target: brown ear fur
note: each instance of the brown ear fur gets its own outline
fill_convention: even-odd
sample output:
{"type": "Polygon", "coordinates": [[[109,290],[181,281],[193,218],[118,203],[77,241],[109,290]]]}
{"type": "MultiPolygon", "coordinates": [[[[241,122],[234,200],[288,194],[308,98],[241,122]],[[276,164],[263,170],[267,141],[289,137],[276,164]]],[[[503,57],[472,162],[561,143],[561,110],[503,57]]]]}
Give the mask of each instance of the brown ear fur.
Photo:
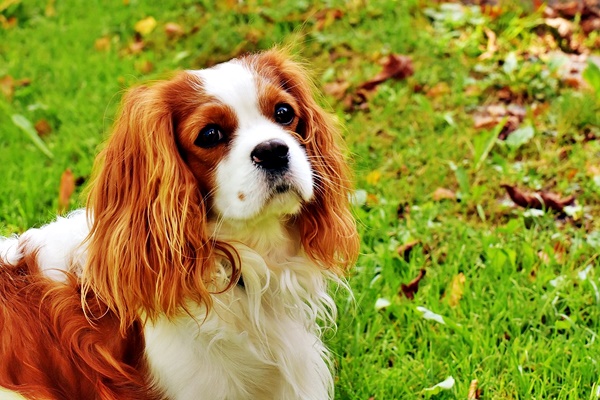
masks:
{"type": "Polygon", "coordinates": [[[221,244],[211,242],[205,227],[205,207],[193,175],[179,155],[176,143],[171,112],[173,86],[186,84],[182,74],[170,81],[162,82],[150,87],[137,87],[125,95],[120,114],[105,148],[96,162],[95,175],[88,198],[87,208],[93,223],[88,239],[88,257],[83,279],[84,295],[90,290],[120,317],[122,331],[142,314],[153,320],[161,312],[171,317],[186,307],[186,301],[191,300],[210,306],[209,288],[205,285],[213,274],[215,262],[214,250],[218,249],[232,261],[231,253],[221,244]]]}
{"type": "Polygon", "coordinates": [[[320,107],[313,97],[315,92],[314,87],[305,70],[297,63],[292,61],[288,55],[279,50],[272,50],[250,57],[250,61],[260,73],[277,77],[281,86],[296,98],[301,108],[298,113],[300,118],[299,129],[313,170],[316,183],[314,199],[305,206],[298,219],[300,227],[302,243],[308,255],[326,268],[330,268],[340,274],[346,272],[355,261],[358,254],[359,244],[355,221],[350,211],[348,194],[351,188],[348,168],[338,143],[340,139],[339,127],[332,117],[320,107]]]}

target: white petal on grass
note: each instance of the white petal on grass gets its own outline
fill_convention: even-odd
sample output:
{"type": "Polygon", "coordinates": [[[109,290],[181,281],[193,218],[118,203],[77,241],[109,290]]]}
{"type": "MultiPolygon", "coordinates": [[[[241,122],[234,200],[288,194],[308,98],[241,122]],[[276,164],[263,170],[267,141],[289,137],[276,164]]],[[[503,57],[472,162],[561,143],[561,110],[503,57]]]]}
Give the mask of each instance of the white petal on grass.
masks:
{"type": "Polygon", "coordinates": [[[438,322],[442,324],[446,324],[442,316],[433,312],[426,308],[421,306],[417,306],[416,309],[421,312],[424,319],[437,321],[438,322]]]}
{"type": "Polygon", "coordinates": [[[365,204],[366,204],[367,198],[367,192],[364,190],[357,190],[352,194],[350,196],[350,201],[352,205],[357,206],[361,206],[365,204]]]}
{"type": "Polygon", "coordinates": [[[442,390],[449,390],[453,388],[455,384],[455,379],[451,376],[449,376],[443,381],[431,387],[427,388],[423,390],[429,392],[434,392],[431,394],[436,394],[440,392],[442,390]]]}
{"type": "Polygon", "coordinates": [[[559,276],[552,280],[548,283],[554,287],[558,287],[562,285],[565,281],[567,279],[563,276],[559,276]]]}
{"type": "Polygon", "coordinates": [[[524,217],[540,217],[544,215],[546,213],[542,210],[536,209],[531,208],[524,211],[523,214],[524,217]]]}
{"type": "Polygon", "coordinates": [[[588,275],[592,268],[592,265],[590,264],[584,269],[583,270],[578,272],[578,278],[583,281],[585,281],[586,280],[588,275]]]}
{"type": "Polygon", "coordinates": [[[391,304],[391,303],[388,299],[382,298],[378,298],[375,303],[375,310],[378,311],[379,311],[390,306],[391,304]]]}

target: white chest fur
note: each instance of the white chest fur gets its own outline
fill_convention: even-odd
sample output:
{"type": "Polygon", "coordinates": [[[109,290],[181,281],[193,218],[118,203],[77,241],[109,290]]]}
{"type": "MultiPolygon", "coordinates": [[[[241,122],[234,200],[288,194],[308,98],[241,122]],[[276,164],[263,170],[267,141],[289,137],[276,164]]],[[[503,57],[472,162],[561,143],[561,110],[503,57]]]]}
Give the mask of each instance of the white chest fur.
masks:
{"type": "Polygon", "coordinates": [[[322,342],[318,321],[330,325],[335,317],[335,306],[327,291],[328,274],[302,256],[281,257],[287,251],[275,251],[267,261],[251,248],[240,244],[235,244],[241,260],[244,287],[238,286],[227,292],[213,296],[214,307],[207,316],[203,309],[196,307],[193,318],[187,315],[174,320],[162,319],[145,327],[146,355],[156,384],[173,400],[222,399],[282,399],[323,400],[331,398],[333,393],[333,378],[331,373],[329,354],[322,342]]]}

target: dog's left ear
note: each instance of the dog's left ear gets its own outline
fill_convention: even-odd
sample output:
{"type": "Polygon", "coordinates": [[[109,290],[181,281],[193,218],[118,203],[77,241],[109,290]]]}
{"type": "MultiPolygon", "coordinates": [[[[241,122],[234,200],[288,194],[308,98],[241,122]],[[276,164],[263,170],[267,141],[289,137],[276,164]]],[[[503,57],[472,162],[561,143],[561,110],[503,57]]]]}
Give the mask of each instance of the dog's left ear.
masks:
{"type": "Polygon", "coordinates": [[[308,255],[324,267],[332,269],[340,275],[352,266],[358,254],[359,242],[355,221],[350,211],[349,194],[351,187],[349,170],[339,145],[341,138],[339,127],[331,115],[324,111],[314,98],[315,88],[303,67],[279,50],[272,50],[257,55],[250,61],[259,70],[270,76],[275,76],[280,86],[295,97],[301,109],[296,111],[299,117],[298,132],[308,155],[314,173],[315,185],[315,194],[313,200],[304,206],[298,218],[303,246],[308,255]]]}

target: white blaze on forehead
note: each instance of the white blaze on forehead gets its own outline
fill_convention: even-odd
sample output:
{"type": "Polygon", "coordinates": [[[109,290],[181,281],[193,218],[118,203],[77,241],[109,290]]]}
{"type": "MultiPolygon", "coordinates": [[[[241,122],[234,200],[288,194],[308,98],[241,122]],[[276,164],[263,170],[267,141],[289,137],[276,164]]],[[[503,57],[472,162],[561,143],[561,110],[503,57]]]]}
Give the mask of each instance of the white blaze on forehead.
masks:
{"type": "Polygon", "coordinates": [[[243,128],[245,123],[262,116],[260,112],[258,101],[258,91],[255,76],[251,70],[244,64],[236,61],[231,61],[226,63],[220,64],[208,69],[189,71],[202,79],[202,87],[205,93],[214,97],[235,111],[238,121],[239,127],[243,128]]]}

